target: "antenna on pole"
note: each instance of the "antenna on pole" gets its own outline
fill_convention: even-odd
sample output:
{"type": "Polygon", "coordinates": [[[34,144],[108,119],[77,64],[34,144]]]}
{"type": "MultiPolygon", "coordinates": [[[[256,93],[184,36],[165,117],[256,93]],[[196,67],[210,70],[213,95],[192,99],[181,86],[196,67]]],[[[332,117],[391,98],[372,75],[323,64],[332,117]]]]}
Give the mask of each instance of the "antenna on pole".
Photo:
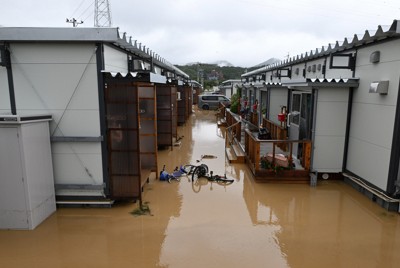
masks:
{"type": "Polygon", "coordinates": [[[68,23],[72,23],[73,25],[73,27],[77,27],[79,24],[83,24],[83,23],[82,19],[81,21],[77,21],[75,18],[69,19],[67,17],[66,22],[68,23]]]}
{"type": "Polygon", "coordinates": [[[94,21],[94,27],[110,27],[112,26],[111,15],[110,5],[108,0],[95,0],[95,4],[94,21]]]}

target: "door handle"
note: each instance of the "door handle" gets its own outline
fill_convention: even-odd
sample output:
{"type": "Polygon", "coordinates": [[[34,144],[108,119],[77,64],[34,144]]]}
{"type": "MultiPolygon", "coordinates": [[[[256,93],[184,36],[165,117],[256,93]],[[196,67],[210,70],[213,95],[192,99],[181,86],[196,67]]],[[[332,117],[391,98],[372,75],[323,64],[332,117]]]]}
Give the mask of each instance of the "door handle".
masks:
{"type": "Polygon", "coordinates": [[[286,123],[287,127],[290,127],[290,119],[291,113],[288,113],[287,116],[287,125],[286,123]]]}

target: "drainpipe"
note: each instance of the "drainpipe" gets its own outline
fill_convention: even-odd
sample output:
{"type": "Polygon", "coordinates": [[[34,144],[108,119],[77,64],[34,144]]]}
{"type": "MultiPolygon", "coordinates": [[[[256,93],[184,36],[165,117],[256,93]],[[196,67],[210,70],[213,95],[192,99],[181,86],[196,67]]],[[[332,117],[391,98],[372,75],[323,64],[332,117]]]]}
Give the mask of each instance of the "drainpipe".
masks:
{"type": "Polygon", "coordinates": [[[345,136],[344,150],[342,168],[343,172],[345,172],[347,169],[348,149],[349,145],[350,130],[351,124],[352,107],[353,103],[353,89],[351,86],[349,89],[348,103],[347,118],[345,136]]]}
{"type": "Polygon", "coordinates": [[[104,70],[104,47],[102,43],[96,43],[96,60],[97,74],[97,78],[99,109],[100,129],[101,135],[103,138],[101,142],[102,165],[103,177],[103,182],[105,185],[104,192],[105,196],[110,195],[110,180],[108,170],[108,164],[109,166],[108,157],[107,133],[106,112],[106,107],[104,91],[105,92],[103,75],[102,70],[104,70]]]}
{"type": "Polygon", "coordinates": [[[315,171],[313,167],[314,156],[315,144],[316,123],[317,108],[318,98],[318,90],[314,88],[312,88],[312,101],[313,105],[312,120],[311,141],[312,151],[311,149],[310,166],[310,182],[311,186],[316,186],[317,182],[318,175],[318,171],[315,171]]]}
{"type": "Polygon", "coordinates": [[[17,114],[16,103],[15,95],[14,84],[12,69],[11,61],[11,57],[8,44],[5,44],[4,49],[5,62],[5,66],[7,71],[8,84],[9,88],[9,92],[11,111],[12,115],[16,115],[17,114]]]}

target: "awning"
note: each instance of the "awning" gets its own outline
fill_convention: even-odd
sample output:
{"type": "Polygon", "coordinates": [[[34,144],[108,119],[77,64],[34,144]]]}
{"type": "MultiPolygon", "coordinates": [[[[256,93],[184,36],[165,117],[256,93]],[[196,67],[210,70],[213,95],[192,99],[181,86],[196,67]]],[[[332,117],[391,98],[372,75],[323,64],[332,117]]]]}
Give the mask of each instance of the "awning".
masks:
{"type": "Polygon", "coordinates": [[[359,78],[306,78],[304,79],[294,79],[282,82],[282,86],[293,87],[311,87],[315,86],[322,87],[358,87],[359,85],[359,78]]]}
{"type": "Polygon", "coordinates": [[[157,74],[150,72],[130,72],[126,73],[118,72],[114,72],[104,71],[104,70],[101,72],[117,78],[119,77],[122,78],[130,79],[134,82],[148,82],[153,83],[166,84],[167,80],[165,76],[157,74]]]}

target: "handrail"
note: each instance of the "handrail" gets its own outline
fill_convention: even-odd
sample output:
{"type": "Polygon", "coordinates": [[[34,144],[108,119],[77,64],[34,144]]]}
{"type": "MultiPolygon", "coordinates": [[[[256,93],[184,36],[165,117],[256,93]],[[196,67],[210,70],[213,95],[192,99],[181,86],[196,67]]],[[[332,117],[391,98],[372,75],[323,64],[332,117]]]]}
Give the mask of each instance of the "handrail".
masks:
{"type": "Polygon", "coordinates": [[[226,126],[226,130],[228,130],[234,126],[239,124],[240,122],[241,124],[241,120],[240,120],[235,123],[227,127],[226,126]]]}
{"type": "Polygon", "coordinates": [[[246,128],[246,132],[248,132],[249,136],[254,140],[260,142],[278,143],[299,143],[308,142],[311,140],[277,140],[269,139],[267,140],[259,139],[253,135],[253,133],[247,129],[246,128]]]}

